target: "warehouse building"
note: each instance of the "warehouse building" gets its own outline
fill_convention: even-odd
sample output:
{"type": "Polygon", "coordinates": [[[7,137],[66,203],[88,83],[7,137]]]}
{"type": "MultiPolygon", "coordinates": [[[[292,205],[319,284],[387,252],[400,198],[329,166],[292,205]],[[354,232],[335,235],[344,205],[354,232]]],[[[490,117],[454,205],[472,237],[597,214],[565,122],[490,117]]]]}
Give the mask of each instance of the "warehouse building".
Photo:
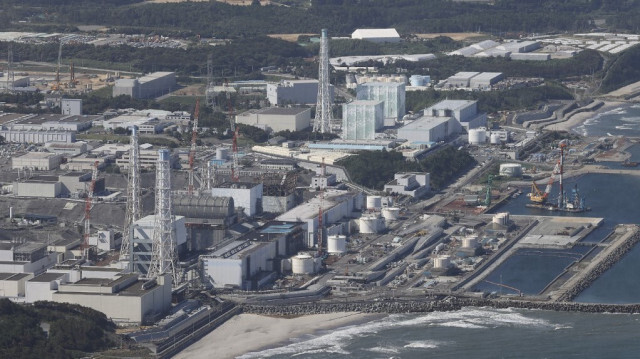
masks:
{"type": "Polygon", "coordinates": [[[400,42],[401,40],[400,36],[397,31],[393,28],[385,28],[383,29],[358,29],[353,32],[351,36],[352,39],[363,40],[380,43],[381,42],[400,42]]]}
{"type": "Polygon", "coordinates": [[[22,181],[13,182],[13,194],[19,197],[30,197],[53,198],[60,197],[62,190],[62,185],[58,180],[58,176],[34,176],[26,180],[22,181]]]}
{"type": "Polygon", "coordinates": [[[425,115],[436,117],[451,117],[455,119],[467,130],[479,127],[486,127],[486,113],[477,113],[477,101],[463,100],[444,100],[428,108],[424,111],[425,115]]]}
{"type": "Polygon", "coordinates": [[[250,232],[234,241],[208,255],[200,256],[206,274],[216,288],[233,287],[245,290],[259,289],[272,282],[280,269],[280,259],[295,253],[303,247],[304,235],[304,225],[300,223],[271,222],[263,228],[250,232]]]}
{"type": "Polygon", "coordinates": [[[117,79],[113,88],[113,97],[121,95],[127,95],[134,98],[143,99],[154,98],[171,92],[176,86],[175,72],[157,72],[135,79],[117,79]]]}
{"type": "Polygon", "coordinates": [[[495,47],[499,45],[499,43],[492,40],[485,40],[480,42],[454,51],[449,53],[448,55],[458,55],[466,57],[470,57],[476,54],[481,52],[495,47]]]}
{"type": "Polygon", "coordinates": [[[71,171],[92,171],[95,165],[95,162],[98,162],[98,169],[102,170],[107,166],[106,160],[113,162],[116,158],[113,156],[102,156],[98,157],[94,155],[83,154],[78,156],[67,158],[67,162],[60,164],[60,169],[71,171]]]}
{"type": "Polygon", "coordinates": [[[384,126],[384,104],[382,101],[368,100],[357,100],[343,105],[343,111],[342,138],[346,140],[371,140],[375,139],[375,133],[384,126]]]}
{"type": "Polygon", "coordinates": [[[490,87],[504,79],[503,73],[497,72],[484,72],[475,76],[470,79],[469,87],[473,89],[479,89],[483,90],[492,88],[490,87]]]}
{"type": "MultiPolygon", "coordinates": [[[[267,98],[272,106],[277,106],[293,104],[312,105],[316,105],[317,101],[318,87],[318,80],[283,80],[279,83],[267,85],[267,98]]],[[[334,98],[334,87],[330,83],[330,87],[329,91],[332,99],[334,98]]]]}
{"type": "Polygon", "coordinates": [[[6,143],[18,143],[39,144],[43,144],[49,142],[71,143],[76,141],[75,132],[67,131],[38,131],[34,130],[30,131],[22,131],[16,130],[4,129],[0,131],[0,135],[4,138],[6,143]]]}
{"type": "Polygon", "coordinates": [[[29,273],[0,273],[0,297],[9,298],[17,301],[21,298],[25,298],[25,288],[27,281],[33,278],[33,274],[29,273]]]}
{"type": "Polygon", "coordinates": [[[69,143],[49,142],[45,143],[45,147],[49,152],[66,156],[76,156],[87,152],[87,143],[83,141],[77,141],[79,142],[69,143]]]}
{"type": "Polygon", "coordinates": [[[60,164],[62,161],[62,156],[58,154],[46,152],[29,152],[21,156],[12,158],[12,169],[27,169],[39,171],[50,171],[59,168],[60,164]]]}
{"type": "Polygon", "coordinates": [[[383,106],[384,116],[384,126],[394,126],[396,122],[400,120],[405,114],[405,107],[406,85],[402,83],[367,82],[357,86],[357,100],[368,100],[381,101],[385,104],[383,106]]]}
{"type": "Polygon", "coordinates": [[[78,132],[88,130],[94,122],[100,122],[105,118],[100,115],[77,115],[55,114],[32,114],[5,126],[12,130],[23,131],[65,131],[78,132]]]}
{"type": "Polygon", "coordinates": [[[243,212],[249,217],[262,212],[263,183],[233,182],[225,182],[210,190],[213,197],[229,197],[233,198],[233,202],[237,208],[242,208],[243,212]]]}
{"type": "Polygon", "coordinates": [[[446,117],[422,116],[416,120],[398,129],[397,134],[397,138],[406,140],[410,142],[437,142],[445,140],[451,136],[460,133],[462,128],[459,122],[454,117],[446,117]]]}
{"type": "Polygon", "coordinates": [[[384,185],[384,191],[388,194],[397,194],[410,196],[416,198],[421,197],[430,191],[430,174],[428,173],[408,172],[410,173],[396,173],[393,180],[384,185]]]}
{"type": "Polygon", "coordinates": [[[479,72],[459,72],[454,75],[448,78],[447,81],[447,85],[451,86],[452,87],[469,87],[471,79],[476,76],[479,75],[479,72]]]}
{"type": "Polygon", "coordinates": [[[297,107],[287,108],[269,107],[271,108],[255,109],[236,115],[236,123],[257,127],[269,132],[276,132],[288,130],[293,132],[303,130],[310,126],[311,118],[311,108],[301,108],[297,107]]]}

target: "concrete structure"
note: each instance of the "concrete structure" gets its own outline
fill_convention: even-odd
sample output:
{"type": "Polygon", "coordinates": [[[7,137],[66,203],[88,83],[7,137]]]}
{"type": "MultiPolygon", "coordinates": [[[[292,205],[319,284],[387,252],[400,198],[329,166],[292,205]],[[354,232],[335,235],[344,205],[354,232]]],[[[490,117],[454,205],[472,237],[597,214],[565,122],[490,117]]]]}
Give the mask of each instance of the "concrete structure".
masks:
{"type": "Polygon", "coordinates": [[[225,182],[211,190],[211,194],[214,196],[223,197],[232,197],[236,208],[242,208],[245,214],[250,217],[262,211],[263,183],[225,182]]]}
{"type": "Polygon", "coordinates": [[[315,262],[313,257],[307,254],[298,254],[291,259],[292,263],[292,273],[295,275],[309,275],[315,273],[315,262]]]}
{"type": "Polygon", "coordinates": [[[424,111],[425,115],[437,117],[451,117],[458,121],[467,131],[471,129],[486,126],[486,114],[477,112],[477,101],[463,100],[444,100],[428,108],[424,111]]]}
{"type": "Polygon", "coordinates": [[[384,104],[384,126],[392,126],[405,115],[405,101],[406,91],[404,83],[367,82],[357,86],[357,100],[369,100],[382,101],[384,104]]]}
{"type": "Polygon", "coordinates": [[[59,168],[60,164],[62,161],[62,156],[58,154],[45,152],[29,152],[24,155],[12,158],[12,169],[27,169],[39,171],[50,171],[59,168]]]}
{"type": "MultiPolygon", "coordinates": [[[[272,106],[277,106],[291,104],[315,105],[317,101],[318,89],[318,80],[283,80],[279,83],[267,85],[267,98],[272,106]]],[[[330,85],[330,90],[332,101],[334,97],[334,89],[333,85],[330,85]]]]}
{"type": "MultiPolygon", "coordinates": [[[[147,275],[151,261],[152,243],[155,229],[156,217],[155,215],[149,215],[138,220],[133,223],[133,236],[131,240],[134,257],[134,271],[143,275],[147,275]]],[[[187,235],[185,221],[185,217],[176,215],[171,222],[171,226],[176,243],[176,251],[180,253],[186,250],[187,235]]]]}
{"type": "Polygon", "coordinates": [[[473,89],[489,89],[493,85],[504,79],[503,73],[497,72],[484,72],[475,76],[470,79],[469,87],[473,89]]]}
{"type": "Polygon", "coordinates": [[[336,182],[336,175],[334,174],[328,174],[324,175],[321,175],[313,176],[311,180],[310,188],[315,188],[320,189],[322,190],[334,185],[336,182]]]}
{"type": "Polygon", "coordinates": [[[511,60],[530,61],[546,61],[551,60],[551,54],[547,53],[515,53],[510,55],[511,60]]]}
{"type": "Polygon", "coordinates": [[[58,176],[35,176],[23,181],[13,182],[13,194],[19,197],[30,197],[53,198],[59,197],[62,192],[62,185],[58,180],[58,176]]]}
{"type": "Polygon", "coordinates": [[[459,49],[449,53],[448,55],[458,55],[468,57],[470,57],[478,53],[488,49],[493,48],[499,45],[499,43],[492,40],[485,40],[478,43],[459,49]]]}
{"type": "Polygon", "coordinates": [[[82,99],[68,99],[64,98],[62,99],[61,100],[61,110],[63,115],[74,115],[78,116],[82,115],[82,99]]]}
{"type": "Polygon", "coordinates": [[[397,134],[397,139],[405,139],[411,142],[436,142],[445,140],[451,136],[460,133],[462,128],[459,122],[452,117],[444,117],[422,116],[416,120],[398,129],[397,134]]]}
{"type": "Polygon", "coordinates": [[[400,215],[400,208],[394,207],[384,207],[386,208],[382,208],[381,213],[385,220],[389,221],[393,221],[398,220],[398,219],[400,215]]]}
{"type": "Polygon", "coordinates": [[[353,32],[351,36],[352,39],[365,40],[373,42],[400,42],[401,40],[400,36],[397,31],[393,28],[388,28],[384,29],[358,29],[353,32]]]}
{"type": "Polygon", "coordinates": [[[25,284],[25,299],[26,303],[33,303],[37,301],[53,301],[53,293],[57,290],[59,285],[68,281],[69,275],[66,273],[53,272],[51,273],[43,273],[28,280],[25,284]]]}
{"type": "Polygon", "coordinates": [[[298,251],[303,244],[304,232],[304,225],[297,223],[285,223],[277,222],[266,226],[256,231],[251,232],[207,255],[201,256],[205,273],[216,288],[235,287],[247,290],[260,288],[274,279],[275,272],[279,272],[280,268],[276,264],[275,258],[282,258],[298,251]]]}
{"type": "MultiPolygon", "coordinates": [[[[92,180],[92,172],[69,172],[59,176],[58,180],[61,184],[61,195],[65,196],[78,197],[88,191],[92,180]]],[[[97,178],[95,184],[94,193],[102,193],[105,189],[105,178],[97,178]]]]}
{"type": "Polygon", "coordinates": [[[384,102],[375,100],[357,100],[343,105],[343,109],[342,138],[346,140],[370,140],[375,139],[375,133],[384,126],[384,102]]]}
{"type": "MultiPolygon", "coordinates": [[[[141,149],[139,152],[139,163],[141,168],[155,168],[157,160],[157,150],[151,149],[141,149]]],[[[124,153],[121,158],[116,159],[116,163],[120,168],[124,170],[128,170],[130,161],[129,158],[128,145],[127,147],[127,152],[124,153]]],[[[178,167],[179,161],[179,157],[178,153],[173,153],[169,155],[169,164],[172,169],[178,167]]]]}
{"type": "Polygon", "coordinates": [[[250,110],[235,116],[236,123],[254,126],[270,132],[276,132],[288,130],[293,132],[303,130],[309,127],[311,122],[311,108],[282,108],[272,107],[255,110],[250,110]]]}
{"type": "Polygon", "coordinates": [[[447,85],[454,87],[469,87],[471,79],[476,76],[480,74],[479,72],[459,72],[452,76],[447,79],[447,85]]]}
{"type": "Polygon", "coordinates": [[[25,290],[26,282],[32,278],[33,278],[33,274],[27,273],[0,273],[0,297],[10,298],[17,299],[25,296],[25,290]]]}
{"type": "Polygon", "coordinates": [[[35,275],[42,273],[57,263],[58,253],[49,253],[47,250],[47,244],[35,241],[22,243],[14,243],[6,241],[0,241],[0,273],[31,273],[35,275]]]}
{"type": "Polygon", "coordinates": [[[121,95],[127,95],[138,99],[152,98],[167,94],[173,90],[176,86],[175,72],[156,72],[136,79],[122,79],[116,80],[113,89],[113,97],[121,95]]]}
{"type": "Polygon", "coordinates": [[[140,280],[138,274],[132,273],[120,275],[114,279],[84,278],[74,283],[59,283],[57,291],[52,294],[52,300],[61,303],[79,304],[99,311],[115,322],[122,323],[140,324],[153,322],[169,309],[171,305],[171,279],[169,274],[149,280],[140,280]]]}
{"type": "Polygon", "coordinates": [[[96,161],[98,162],[98,169],[101,170],[107,166],[105,162],[107,159],[112,160],[116,157],[110,156],[96,157],[92,155],[85,155],[87,154],[68,158],[66,163],[61,164],[60,168],[64,170],[71,171],[91,171],[93,168],[96,161]]]}
{"type": "Polygon", "coordinates": [[[384,191],[389,194],[399,194],[414,197],[420,197],[426,194],[430,189],[430,173],[423,173],[411,172],[409,173],[398,173],[394,175],[394,180],[388,183],[384,187],[384,191]]]}
{"type": "Polygon", "coordinates": [[[6,143],[18,143],[39,144],[43,144],[49,142],[53,142],[70,143],[75,142],[75,133],[70,131],[45,131],[31,130],[27,131],[4,129],[0,131],[0,135],[4,138],[6,143]]]}

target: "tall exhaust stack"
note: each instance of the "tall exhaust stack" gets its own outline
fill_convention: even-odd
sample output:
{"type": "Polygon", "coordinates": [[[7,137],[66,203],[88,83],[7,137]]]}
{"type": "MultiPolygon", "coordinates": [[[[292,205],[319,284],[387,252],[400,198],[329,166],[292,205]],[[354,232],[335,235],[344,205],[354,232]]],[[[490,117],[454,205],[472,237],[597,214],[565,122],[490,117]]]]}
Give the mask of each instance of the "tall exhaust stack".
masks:
{"type": "Polygon", "coordinates": [[[120,260],[128,260],[130,256],[131,245],[130,230],[133,223],[141,218],[141,202],[140,169],[138,135],[138,126],[131,126],[131,132],[129,158],[127,196],[126,212],[125,219],[120,256],[120,260]]]}
{"type": "Polygon", "coordinates": [[[158,158],[156,166],[156,189],[155,212],[155,220],[152,244],[152,256],[148,276],[150,278],[166,274],[170,274],[172,278],[174,287],[181,281],[178,275],[177,261],[176,240],[173,229],[173,223],[171,195],[170,166],[170,155],[169,150],[165,149],[158,150],[158,158]]]}
{"type": "Polygon", "coordinates": [[[322,29],[321,35],[319,61],[319,77],[317,103],[313,129],[314,132],[327,133],[331,133],[332,107],[332,101],[330,92],[329,63],[329,42],[327,34],[327,29],[322,29]]]}

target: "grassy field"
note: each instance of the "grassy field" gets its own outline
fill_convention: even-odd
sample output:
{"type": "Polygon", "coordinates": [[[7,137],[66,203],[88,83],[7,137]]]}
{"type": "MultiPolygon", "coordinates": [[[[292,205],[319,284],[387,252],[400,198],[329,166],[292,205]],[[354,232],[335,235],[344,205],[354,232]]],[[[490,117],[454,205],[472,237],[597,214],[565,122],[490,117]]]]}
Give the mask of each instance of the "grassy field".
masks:
{"type": "Polygon", "coordinates": [[[200,98],[201,107],[204,103],[205,99],[203,96],[170,96],[160,101],[159,102],[163,104],[176,104],[194,106],[197,98],[200,98]]]}

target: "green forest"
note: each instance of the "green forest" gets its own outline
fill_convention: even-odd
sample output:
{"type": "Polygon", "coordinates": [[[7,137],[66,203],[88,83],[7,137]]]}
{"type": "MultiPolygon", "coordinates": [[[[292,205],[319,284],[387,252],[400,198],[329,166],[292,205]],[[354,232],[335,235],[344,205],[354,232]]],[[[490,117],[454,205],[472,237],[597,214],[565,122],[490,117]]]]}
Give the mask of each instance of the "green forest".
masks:
{"type": "Polygon", "coordinates": [[[396,172],[430,172],[431,186],[435,189],[441,189],[463,172],[476,163],[473,157],[465,150],[459,151],[453,147],[448,146],[434,152],[418,162],[406,161],[401,153],[396,151],[362,151],[355,155],[339,160],[337,164],[345,167],[354,183],[377,190],[382,190],[385,184],[392,180],[396,172]]]}
{"type": "Polygon", "coordinates": [[[86,354],[106,349],[114,345],[116,337],[114,333],[115,325],[107,319],[105,315],[92,309],[76,305],[47,302],[37,302],[30,306],[18,305],[6,299],[0,299],[0,358],[66,359],[85,356],[86,354]],[[42,329],[48,325],[48,334],[42,329]]]}

